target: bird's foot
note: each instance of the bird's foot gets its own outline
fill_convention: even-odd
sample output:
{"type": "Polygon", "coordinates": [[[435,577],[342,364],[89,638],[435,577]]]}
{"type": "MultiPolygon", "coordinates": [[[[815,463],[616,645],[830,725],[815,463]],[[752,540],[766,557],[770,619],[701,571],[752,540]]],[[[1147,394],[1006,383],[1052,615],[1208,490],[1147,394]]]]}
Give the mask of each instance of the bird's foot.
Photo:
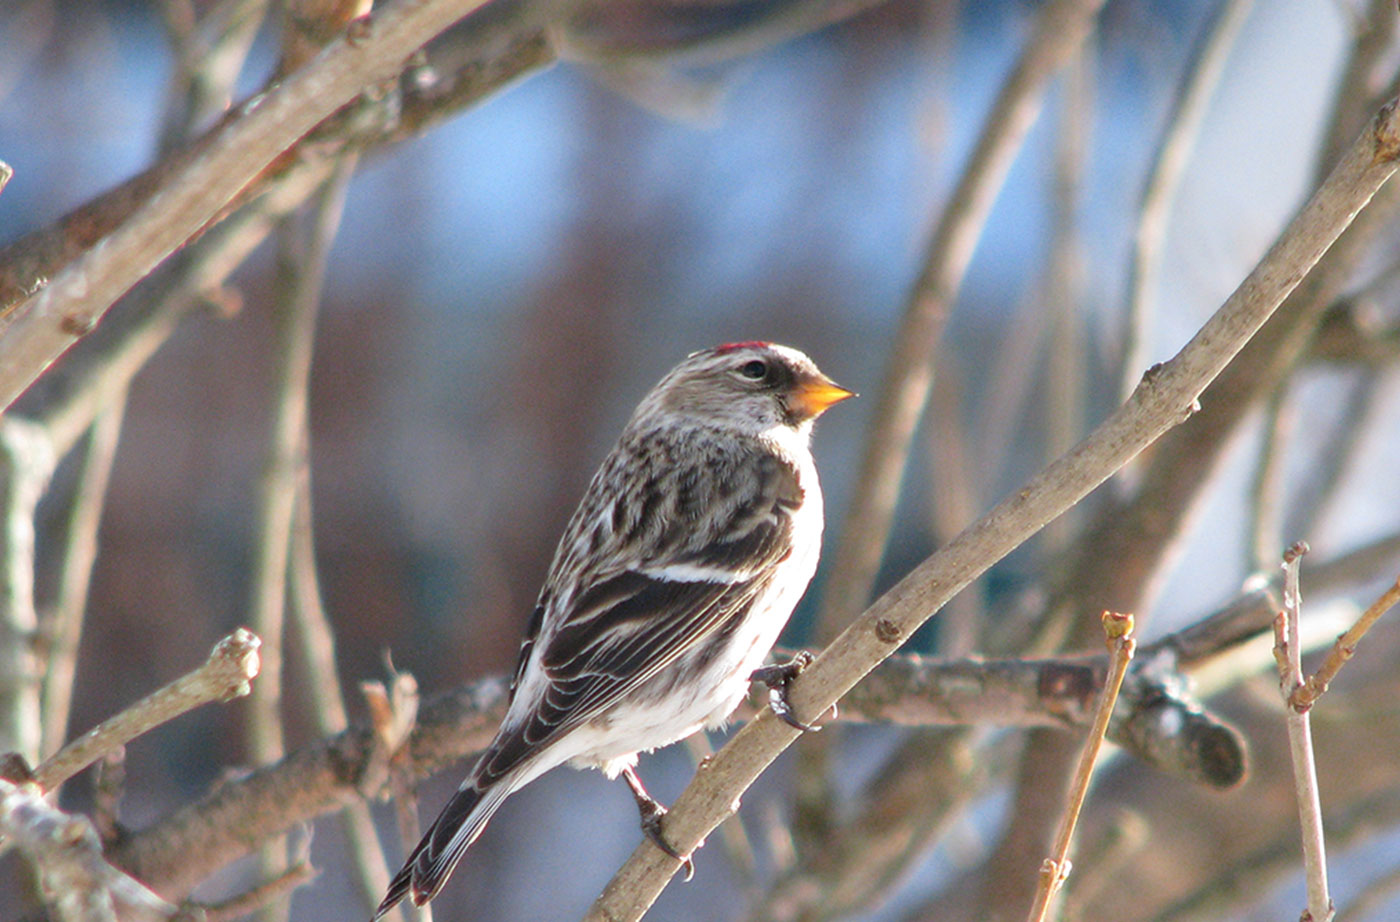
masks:
{"type": "MultiPolygon", "coordinates": [[[[810,652],[804,650],[795,654],[788,662],[763,666],[755,670],[750,677],[750,681],[763,683],[769,690],[770,706],[776,716],[794,728],[804,732],[817,732],[821,726],[804,722],[797,718],[788,697],[791,682],[806,669],[815,658],[810,652]]],[[[834,703],[830,709],[832,720],[837,716],[837,709],[834,703]]]]}
{"type": "Polygon", "coordinates": [[[680,862],[685,872],[684,880],[688,882],[694,877],[694,866],[691,854],[682,855],[665,840],[662,831],[662,819],[668,812],[667,808],[646,791],[634,769],[629,768],[623,770],[623,776],[632,792],[639,811],[642,831],[653,844],[666,854],[680,862]]]}

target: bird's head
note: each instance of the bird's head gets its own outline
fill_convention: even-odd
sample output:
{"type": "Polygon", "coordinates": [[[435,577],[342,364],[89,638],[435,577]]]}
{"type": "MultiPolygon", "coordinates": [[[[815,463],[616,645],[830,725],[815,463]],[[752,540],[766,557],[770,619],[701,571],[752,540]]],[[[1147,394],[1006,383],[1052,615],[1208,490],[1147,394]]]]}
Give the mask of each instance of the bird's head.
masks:
{"type": "Polygon", "coordinates": [[[823,374],[809,357],[794,348],[766,342],[752,341],[728,344],[691,354],[663,378],[639,406],[636,418],[667,416],[705,425],[717,425],[755,435],[783,426],[802,430],[831,405],[855,395],[823,374]]]}

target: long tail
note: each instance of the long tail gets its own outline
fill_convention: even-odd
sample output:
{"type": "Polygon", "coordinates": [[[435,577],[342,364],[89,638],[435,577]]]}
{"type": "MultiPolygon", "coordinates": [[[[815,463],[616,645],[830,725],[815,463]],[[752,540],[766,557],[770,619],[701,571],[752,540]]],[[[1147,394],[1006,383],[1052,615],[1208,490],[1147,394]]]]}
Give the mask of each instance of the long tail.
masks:
{"type": "Polygon", "coordinates": [[[497,779],[483,788],[478,788],[474,772],[452,797],[392,881],[373,918],[378,921],[407,895],[419,907],[432,899],[445,883],[466,850],[484,829],[488,821],[507,796],[528,780],[515,773],[497,779]]]}

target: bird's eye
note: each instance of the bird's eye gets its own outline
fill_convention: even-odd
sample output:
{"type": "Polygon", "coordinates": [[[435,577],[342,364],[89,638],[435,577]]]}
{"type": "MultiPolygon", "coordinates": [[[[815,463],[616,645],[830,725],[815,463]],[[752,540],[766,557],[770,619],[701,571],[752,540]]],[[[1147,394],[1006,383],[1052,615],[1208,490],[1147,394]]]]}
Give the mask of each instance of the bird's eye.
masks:
{"type": "Polygon", "coordinates": [[[755,380],[760,380],[764,378],[768,371],[768,367],[766,363],[760,360],[751,360],[740,367],[739,371],[744,377],[755,380]]]}

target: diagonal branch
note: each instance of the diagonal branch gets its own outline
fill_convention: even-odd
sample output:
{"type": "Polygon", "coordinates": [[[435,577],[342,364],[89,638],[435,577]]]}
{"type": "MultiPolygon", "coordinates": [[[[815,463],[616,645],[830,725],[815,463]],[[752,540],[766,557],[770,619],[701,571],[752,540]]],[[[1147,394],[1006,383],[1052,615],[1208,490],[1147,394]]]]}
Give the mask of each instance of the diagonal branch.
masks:
{"type": "Polygon", "coordinates": [[[361,28],[353,28],[312,62],[266,94],[256,97],[208,141],[177,175],[128,220],[64,270],[49,285],[14,308],[0,342],[0,406],[9,406],[61,353],[96,326],[113,303],[160,262],[206,227],[272,162],[312,128],[367,87],[397,75],[404,59],[459,19],[484,4],[485,0],[402,0],[361,28]]]}
{"type": "MultiPolygon", "coordinates": [[[[1225,303],[1172,360],[1149,371],[1131,397],[1081,444],[1053,463],[903,579],[843,632],[795,683],[792,692],[798,713],[823,713],[961,589],[1051,520],[1090,492],[1169,429],[1188,418],[1200,393],[1242,348],[1394,171],[1400,158],[1400,104],[1388,103],[1262,260],[1225,303]]],[[[675,803],[667,818],[667,839],[685,854],[734,811],[738,798],[768,765],[795,740],[798,732],[765,713],[745,727],[709,762],[675,803]]],[[[639,919],[658,896],[680,863],[646,842],[626,862],[585,917],[590,922],[618,922],[639,919]]]]}
{"type": "Polygon", "coordinates": [[[35,780],[48,792],[110,751],[124,745],[149,730],[205,703],[228,700],[248,694],[251,680],[257,676],[260,666],[258,651],[261,640],[241,627],[216,644],[206,662],[196,669],[152,693],[90,731],[38,766],[34,772],[35,780]]]}

